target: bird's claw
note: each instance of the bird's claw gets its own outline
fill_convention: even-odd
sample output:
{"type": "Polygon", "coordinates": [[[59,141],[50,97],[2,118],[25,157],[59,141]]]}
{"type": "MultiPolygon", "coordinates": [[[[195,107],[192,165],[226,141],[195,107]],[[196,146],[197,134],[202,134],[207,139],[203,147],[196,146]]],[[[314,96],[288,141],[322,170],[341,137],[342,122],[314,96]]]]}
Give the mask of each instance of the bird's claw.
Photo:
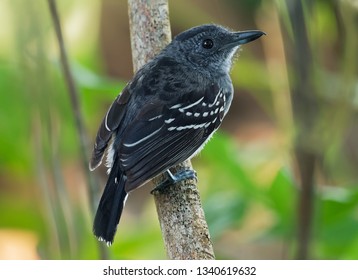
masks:
{"type": "Polygon", "coordinates": [[[190,169],[182,170],[177,173],[174,175],[171,173],[169,169],[165,172],[167,172],[167,178],[153,189],[151,192],[151,194],[158,191],[159,192],[165,188],[169,186],[185,180],[193,180],[197,181],[197,174],[195,170],[190,169]]]}

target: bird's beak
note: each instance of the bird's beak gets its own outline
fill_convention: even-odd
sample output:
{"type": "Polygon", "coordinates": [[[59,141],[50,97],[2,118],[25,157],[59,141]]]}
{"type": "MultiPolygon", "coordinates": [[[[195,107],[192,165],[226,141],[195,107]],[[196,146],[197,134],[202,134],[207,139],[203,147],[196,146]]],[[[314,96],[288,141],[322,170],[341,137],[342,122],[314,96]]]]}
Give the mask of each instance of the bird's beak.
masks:
{"type": "Polygon", "coordinates": [[[231,48],[236,47],[240,45],[248,43],[255,40],[259,38],[263,35],[266,35],[266,33],[262,31],[256,30],[249,30],[251,31],[234,32],[231,37],[229,41],[225,44],[224,48],[231,48]]]}
{"type": "Polygon", "coordinates": [[[234,41],[235,41],[237,45],[245,44],[255,40],[259,38],[263,35],[266,35],[266,33],[258,30],[251,30],[253,31],[249,31],[235,32],[233,38],[234,36],[234,41]]]}

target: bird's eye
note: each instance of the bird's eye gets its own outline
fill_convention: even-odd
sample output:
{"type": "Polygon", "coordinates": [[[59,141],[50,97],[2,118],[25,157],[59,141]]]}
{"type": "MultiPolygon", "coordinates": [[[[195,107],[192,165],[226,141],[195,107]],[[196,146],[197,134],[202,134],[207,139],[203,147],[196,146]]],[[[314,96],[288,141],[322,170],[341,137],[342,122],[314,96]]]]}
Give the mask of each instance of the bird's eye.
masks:
{"type": "Polygon", "coordinates": [[[204,39],[202,43],[202,47],[206,49],[211,49],[214,45],[214,43],[212,39],[204,39]]]}

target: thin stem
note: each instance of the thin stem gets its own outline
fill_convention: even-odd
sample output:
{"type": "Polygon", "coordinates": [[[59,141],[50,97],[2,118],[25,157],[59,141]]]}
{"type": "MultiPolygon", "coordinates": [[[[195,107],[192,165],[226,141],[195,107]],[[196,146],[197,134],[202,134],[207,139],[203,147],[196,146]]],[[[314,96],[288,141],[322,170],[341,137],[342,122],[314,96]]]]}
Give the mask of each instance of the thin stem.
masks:
{"type": "MultiPolygon", "coordinates": [[[[98,187],[97,181],[94,176],[90,172],[88,165],[88,160],[87,153],[89,150],[88,137],[87,137],[83,119],[82,116],[83,116],[79,100],[79,93],[77,88],[69,65],[69,61],[66,50],[63,37],[61,28],[60,19],[58,13],[56,2],[55,0],[48,0],[48,2],[52,20],[53,20],[55,31],[58,42],[60,53],[60,60],[71,103],[72,109],[74,116],[76,131],[78,135],[79,139],[80,153],[82,168],[89,187],[89,196],[91,209],[94,213],[96,205],[96,194],[98,191],[97,185],[98,187]]],[[[100,244],[100,250],[101,258],[103,259],[107,258],[107,254],[105,248],[100,244]]]]}

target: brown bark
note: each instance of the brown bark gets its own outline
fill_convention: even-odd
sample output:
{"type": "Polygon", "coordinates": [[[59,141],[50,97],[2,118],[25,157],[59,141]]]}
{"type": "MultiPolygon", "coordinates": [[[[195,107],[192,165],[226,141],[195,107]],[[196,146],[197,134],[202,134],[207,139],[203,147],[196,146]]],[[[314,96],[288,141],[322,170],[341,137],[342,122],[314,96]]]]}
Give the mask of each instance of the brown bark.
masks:
{"type": "MultiPolygon", "coordinates": [[[[198,189],[194,180],[188,180],[168,187],[163,190],[153,192],[159,219],[167,254],[170,259],[214,259],[214,254],[210,237],[200,200],[198,189]]],[[[133,67],[135,72],[142,66],[157,54],[170,42],[171,38],[168,4],[168,0],[128,0],[133,67]]],[[[192,168],[189,160],[172,169],[174,174],[180,170],[192,168]]],[[[161,175],[152,180],[155,186],[164,179],[164,175],[161,175]]]]}

